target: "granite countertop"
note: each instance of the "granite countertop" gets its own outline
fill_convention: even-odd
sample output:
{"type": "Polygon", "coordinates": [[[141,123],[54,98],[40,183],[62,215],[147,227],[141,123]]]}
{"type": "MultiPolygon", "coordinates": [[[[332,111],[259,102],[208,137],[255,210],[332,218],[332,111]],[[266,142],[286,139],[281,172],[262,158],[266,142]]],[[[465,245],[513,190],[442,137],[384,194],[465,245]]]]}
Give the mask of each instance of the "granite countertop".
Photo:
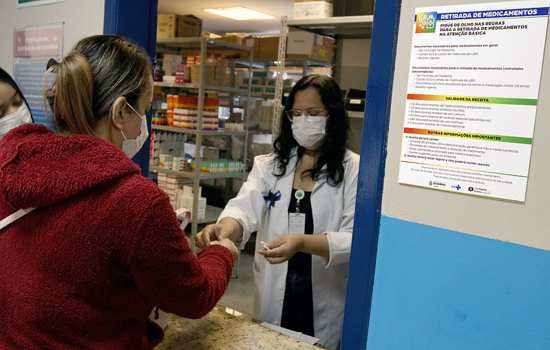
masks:
{"type": "Polygon", "coordinates": [[[304,343],[269,329],[245,315],[237,316],[228,313],[224,307],[218,306],[201,320],[191,320],[172,316],[167,327],[164,340],[155,350],[272,350],[318,350],[322,348],[304,343]]]}

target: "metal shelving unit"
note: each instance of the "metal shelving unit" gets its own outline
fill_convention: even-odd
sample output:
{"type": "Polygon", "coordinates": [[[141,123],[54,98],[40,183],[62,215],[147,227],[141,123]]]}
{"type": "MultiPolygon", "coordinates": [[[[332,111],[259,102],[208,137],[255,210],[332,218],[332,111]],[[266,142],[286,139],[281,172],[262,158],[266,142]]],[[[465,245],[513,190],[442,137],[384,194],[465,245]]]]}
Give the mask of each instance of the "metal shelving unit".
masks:
{"type": "Polygon", "coordinates": [[[161,48],[184,49],[188,50],[199,49],[206,45],[211,49],[218,51],[228,50],[233,51],[251,51],[252,53],[252,48],[216,39],[211,39],[199,37],[180,37],[178,38],[166,38],[157,40],[157,47],[161,48]]]}
{"type": "Polygon", "coordinates": [[[248,131],[241,131],[211,130],[206,130],[188,129],[179,127],[175,127],[160,125],[152,125],[152,129],[156,131],[175,132],[173,133],[189,134],[194,135],[201,134],[205,136],[244,136],[248,131]]]}
{"type": "MultiPolygon", "coordinates": [[[[179,84],[163,82],[155,82],[154,85],[156,87],[170,88],[186,90],[199,90],[201,86],[194,84],[179,84]]],[[[238,88],[219,86],[214,86],[208,85],[203,88],[207,91],[223,92],[227,93],[236,94],[247,94],[248,92],[247,90],[238,88]]]]}
{"type": "MultiPolygon", "coordinates": [[[[332,67],[333,65],[329,63],[324,62],[315,60],[303,59],[305,60],[286,60],[286,66],[289,67],[332,67]]],[[[257,60],[252,63],[252,68],[261,69],[265,69],[268,67],[277,67],[279,61],[275,60],[257,60]]],[[[238,60],[235,62],[238,62],[244,66],[247,64],[242,63],[238,60]]]]}
{"type": "MultiPolygon", "coordinates": [[[[371,38],[374,16],[369,15],[365,16],[347,16],[310,19],[290,20],[284,16],[281,21],[281,29],[277,64],[278,70],[275,98],[276,102],[274,106],[273,130],[274,136],[279,129],[280,119],[282,110],[283,84],[282,75],[284,72],[286,64],[286,44],[289,28],[293,28],[307,31],[326,36],[330,36],[336,39],[371,38]]],[[[347,112],[351,118],[363,118],[363,112],[347,112]]]]}
{"type": "MultiPolygon", "coordinates": [[[[291,60],[287,60],[284,68],[291,67],[298,67],[302,69],[302,74],[306,74],[312,68],[331,68],[334,66],[332,64],[320,61],[315,60],[303,59],[295,59],[291,60]]],[[[252,68],[258,70],[263,70],[265,71],[272,67],[278,67],[279,62],[276,60],[257,60],[252,63],[252,68]]],[[[251,97],[255,98],[270,99],[275,99],[275,93],[252,93],[251,97]]],[[[239,60],[235,61],[245,66],[247,62],[239,62],[239,60]]],[[[297,73],[292,73],[289,75],[294,75],[297,73]]],[[[285,96],[289,94],[286,92],[285,96]]]]}
{"type": "MultiPolygon", "coordinates": [[[[250,102],[252,76],[253,48],[217,40],[198,37],[196,38],[181,38],[159,39],[157,43],[157,51],[183,54],[187,52],[200,50],[200,82],[196,84],[175,84],[160,82],[155,83],[155,87],[188,90],[196,90],[198,94],[197,129],[188,129],[165,126],[154,125],[153,130],[178,133],[190,134],[195,136],[195,162],[200,165],[202,159],[201,152],[203,137],[218,136],[244,136],[243,163],[246,170],[247,164],[249,135],[248,126],[248,113],[250,109],[250,105],[248,105],[243,116],[244,132],[223,131],[213,131],[203,130],[204,103],[207,90],[229,94],[231,103],[229,108],[233,109],[233,96],[238,95],[248,96],[248,103],[250,102]],[[231,86],[216,86],[208,85],[206,81],[206,63],[208,50],[221,51],[227,50],[249,52],[248,64],[242,65],[243,61],[231,64],[232,73],[231,86]],[[248,89],[241,89],[234,87],[235,83],[234,74],[236,65],[241,65],[249,68],[249,80],[248,89]]],[[[164,173],[193,180],[194,195],[193,200],[193,208],[197,208],[199,203],[198,190],[201,180],[214,179],[220,179],[245,178],[247,172],[229,173],[203,173],[197,165],[193,171],[187,172],[174,171],[152,166],[152,172],[164,173]]],[[[196,234],[200,223],[197,219],[198,212],[192,209],[192,235],[196,234]]],[[[215,217],[213,221],[217,218],[217,214],[221,213],[221,209],[214,211],[212,206],[210,212],[207,205],[207,216],[215,217]]]]}
{"type": "Polygon", "coordinates": [[[360,38],[371,37],[374,16],[370,15],[365,16],[351,16],[331,17],[319,19],[311,19],[289,20],[287,23],[289,27],[300,29],[335,38],[336,39],[341,39],[360,38]]]}
{"type": "MultiPolygon", "coordinates": [[[[219,173],[207,173],[199,172],[198,177],[202,180],[223,179],[238,178],[242,178],[248,174],[245,172],[241,172],[219,173]]],[[[195,179],[196,175],[196,171],[178,171],[161,168],[157,166],[151,166],[151,171],[155,173],[164,173],[170,175],[175,175],[179,177],[190,179],[195,179]]]]}

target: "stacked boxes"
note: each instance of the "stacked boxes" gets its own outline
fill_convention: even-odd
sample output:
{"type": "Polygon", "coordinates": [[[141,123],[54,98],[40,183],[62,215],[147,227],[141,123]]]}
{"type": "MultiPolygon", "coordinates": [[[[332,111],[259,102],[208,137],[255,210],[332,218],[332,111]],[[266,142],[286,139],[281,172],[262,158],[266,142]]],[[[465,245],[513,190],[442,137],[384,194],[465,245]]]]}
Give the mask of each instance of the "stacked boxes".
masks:
{"type": "MultiPolygon", "coordinates": [[[[163,81],[171,83],[182,84],[192,83],[196,85],[200,84],[200,71],[201,67],[200,56],[194,55],[185,56],[170,54],[164,54],[162,67],[165,73],[163,81]]],[[[226,55],[217,54],[213,55],[209,55],[205,63],[205,82],[207,85],[228,86],[231,84],[231,76],[230,63],[226,55]]]]}
{"type": "MultiPolygon", "coordinates": [[[[205,83],[208,85],[225,86],[229,86],[231,76],[229,66],[230,68],[229,61],[223,56],[215,55],[208,58],[205,65],[205,70],[206,74],[205,83]]],[[[190,80],[192,84],[200,84],[200,56],[189,56],[187,59],[187,63],[190,68],[190,80]]]]}
{"type": "MultiPolygon", "coordinates": [[[[206,74],[205,83],[208,85],[214,85],[216,80],[216,66],[215,62],[211,61],[207,61],[205,65],[205,76],[206,74]]],[[[200,71],[201,67],[199,63],[190,65],[191,79],[191,83],[196,85],[200,84],[200,71]]]]}
{"type": "Polygon", "coordinates": [[[260,37],[256,39],[254,59],[267,60],[276,60],[278,55],[279,41],[279,36],[268,36],[266,37],[260,37]]]}
{"type": "MultiPolygon", "coordinates": [[[[198,113],[197,96],[179,96],[181,103],[178,108],[174,108],[173,126],[191,129],[196,129],[198,125],[198,113]]],[[[205,100],[203,112],[203,130],[219,130],[219,99],[207,98],[205,100]]]]}
{"type": "Polygon", "coordinates": [[[181,127],[186,128],[196,128],[187,119],[192,118],[197,119],[197,112],[198,96],[177,96],[174,104],[173,115],[173,121],[171,126],[181,127]]]}
{"type": "Polygon", "coordinates": [[[177,15],[173,14],[159,14],[157,22],[157,39],[172,38],[176,37],[177,31],[177,15]]]}
{"type": "MultiPolygon", "coordinates": [[[[193,187],[189,185],[190,181],[185,179],[174,177],[176,176],[159,173],[158,176],[158,182],[159,188],[165,192],[169,196],[172,207],[176,210],[183,208],[187,209],[193,212],[193,187]]],[[[199,191],[198,220],[204,220],[206,215],[206,198],[202,197],[202,190],[199,186],[199,191]]]]}
{"type": "Polygon", "coordinates": [[[159,14],[157,22],[157,39],[163,39],[179,37],[198,37],[201,35],[202,27],[202,20],[192,15],[159,14]]]}
{"type": "Polygon", "coordinates": [[[177,64],[176,67],[176,74],[175,72],[176,81],[175,79],[176,84],[181,84],[190,83],[191,79],[190,74],[190,67],[184,64],[177,64]]]}
{"type": "Polygon", "coordinates": [[[321,61],[327,63],[332,63],[335,49],[335,42],[334,38],[329,37],[301,30],[292,30],[288,33],[287,44],[287,59],[291,60],[294,59],[307,59],[321,61]]]}
{"type": "Polygon", "coordinates": [[[172,206],[175,210],[180,208],[177,205],[177,193],[180,188],[189,183],[189,181],[185,179],[176,177],[177,176],[158,173],[158,184],[159,188],[165,192],[169,196],[170,202],[172,206]]]}
{"type": "MultiPolygon", "coordinates": [[[[190,209],[193,214],[193,188],[190,186],[184,186],[177,190],[176,201],[176,205],[177,209],[182,208],[190,209]]],[[[206,215],[206,198],[202,197],[202,191],[200,186],[199,188],[199,194],[198,192],[199,200],[198,211],[197,216],[198,214],[198,220],[204,220],[206,215]]]]}

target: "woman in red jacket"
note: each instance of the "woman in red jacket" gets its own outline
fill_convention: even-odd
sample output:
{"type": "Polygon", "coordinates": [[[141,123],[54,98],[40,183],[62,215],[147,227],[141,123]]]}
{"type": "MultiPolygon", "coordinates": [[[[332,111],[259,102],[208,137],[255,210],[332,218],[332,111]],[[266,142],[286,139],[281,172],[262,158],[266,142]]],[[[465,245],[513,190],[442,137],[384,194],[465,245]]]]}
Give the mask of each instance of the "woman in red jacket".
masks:
{"type": "Polygon", "coordinates": [[[227,240],[216,243],[195,256],[183,234],[167,197],[151,181],[140,175],[139,168],[129,159],[141,148],[147,137],[145,114],[152,100],[152,81],[149,61],[145,51],[118,36],[93,36],[82,40],[56,68],[56,78],[51,101],[59,133],[53,133],[38,125],[24,125],[13,130],[0,141],[0,349],[151,349],[156,343],[146,336],[151,327],[148,316],[155,305],[166,311],[190,318],[201,318],[213,308],[226,289],[237,249],[227,240]]]}

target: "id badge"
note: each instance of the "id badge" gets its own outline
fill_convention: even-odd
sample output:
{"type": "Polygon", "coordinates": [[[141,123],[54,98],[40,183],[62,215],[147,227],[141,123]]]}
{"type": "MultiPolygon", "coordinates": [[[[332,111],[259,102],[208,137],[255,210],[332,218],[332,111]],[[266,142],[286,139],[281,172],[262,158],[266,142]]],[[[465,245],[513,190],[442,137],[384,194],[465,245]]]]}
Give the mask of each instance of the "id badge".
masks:
{"type": "Polygon", "coordinates": [[[306,216],[304,213],[289,213],[289,234],[304,234],[305,232],[306,216]]]}

